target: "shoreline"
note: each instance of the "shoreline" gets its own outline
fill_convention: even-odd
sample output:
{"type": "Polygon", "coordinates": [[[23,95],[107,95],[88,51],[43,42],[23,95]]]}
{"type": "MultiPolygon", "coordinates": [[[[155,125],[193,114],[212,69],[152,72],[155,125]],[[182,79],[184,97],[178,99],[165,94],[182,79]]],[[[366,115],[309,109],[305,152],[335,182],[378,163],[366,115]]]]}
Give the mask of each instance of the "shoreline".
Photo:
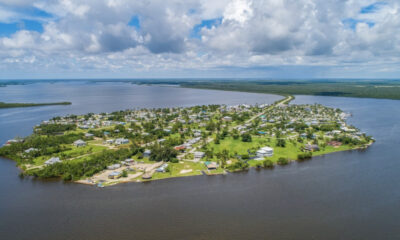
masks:
{"type": "MultiPolygon", "coordinates": [[[[315,160],[314,158],[322,157],[326,155],[329,155],[341,152],[347,152],[357,150],[367,149],[375,142],[371,140],[371,142],[363,146],[356,147],[351,149],[341,150],[335,151],[313,156],[311,158],[302,160],[297,160],[289,159],[288,164],[281,165],[275,162],[271,168],[251,166],[249,168],[230,171],[230,170],[226,169],[222,172],[214,173],[210,173],[208,174],[201,170],[201,174],[188,175],[184,176],[174,176],[162,178],[152,179],[136,179],[136,178],[129,180],[116,181],[110,184],[102,185],[102,187],[109,187],[120,184],[129,183],[144,183],[163,180],[181,178],[191,177],[206,176],[206,177],[211,176],[224,175],[238,173],[251,170],[251,169],[258,170],[268,170],[270,171],[275,170],[275,167],[280,166],[282,167],[287,166],[294,162],[302,163],[308,161],[315,160]]],[[[71,183],[88,185],[93,186],[99,185],[96,183],[92,183],[88,182],[88,178],[75,181],[71,181],[71,183]]]]}

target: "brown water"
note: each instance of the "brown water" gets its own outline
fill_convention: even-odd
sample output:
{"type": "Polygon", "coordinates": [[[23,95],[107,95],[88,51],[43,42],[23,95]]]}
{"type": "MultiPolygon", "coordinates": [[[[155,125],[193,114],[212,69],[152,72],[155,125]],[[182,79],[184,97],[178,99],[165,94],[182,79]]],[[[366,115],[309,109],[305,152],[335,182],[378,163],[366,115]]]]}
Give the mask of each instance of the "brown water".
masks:
{"type": "MultiPolygon", "coordinates": [[[[344,152],[318,157],[302,163],[293,163],[286,167],[278,167],[274,170],[254,170],[222,176],[203,176],[163,180],[146,183],[129,183],[102,189],[88,186],[54,181],[45,182],[36,180],[17,178],[18,171],[11,160],[0,160],[0,239],[226,239],[400,239],[400,101],[344,98],[297,96],[295,103],[310,103],[317,102],[352,112],[353,117],[348,121],[377,138],[376,143],[367,150],[344,152]]],[[[52,106],[23,113],[11,113],[15,110],[0,111],[0,125],[2,140],[12,137],[10,134],[20,129],[17,124],[13,125],[13,118],[20,124],[33,126],[38,118],[36,112],[46,111],[58,113],[63,106],[52,106]],[[9,119],[2,118],[9,113],[9,119]],[[26,121],[19,118],[26,115],[26,121]]],[[[180,89],[170,98],[174,98],[179,91],[201,91],[203,99],[212,99],[215,93],[227,102],[232,93],[226,92],[180,89]]],[[[240,100],[251,100],[252,94],[241,93],[240,100]]],[[[168,104],[165,100],[160,105],[168,104]]]]}

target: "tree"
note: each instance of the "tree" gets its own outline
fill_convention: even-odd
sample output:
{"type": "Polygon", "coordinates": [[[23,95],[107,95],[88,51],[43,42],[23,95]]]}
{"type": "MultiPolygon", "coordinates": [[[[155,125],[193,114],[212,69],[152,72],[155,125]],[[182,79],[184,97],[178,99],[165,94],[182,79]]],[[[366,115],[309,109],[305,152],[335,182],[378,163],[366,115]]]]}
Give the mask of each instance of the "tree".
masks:
{"type": "Polygon", "coordinates": [[[283,147],[283,149],[286,145],[286,141],[283,139],[278,139],[276,145],[278,147],[283,147]]]}
{"type": "Polygon", "coordinates": [[[218,133],[215,137],[214,142],[216,144],[220,144],[220,139],[218,133]]]}
{"type": "Polygon", "coordinates": [[[252,142],[252,138],[250,134],[249,133],[245,133],[243,134],[242,135],[242,142],[252,142]]]}

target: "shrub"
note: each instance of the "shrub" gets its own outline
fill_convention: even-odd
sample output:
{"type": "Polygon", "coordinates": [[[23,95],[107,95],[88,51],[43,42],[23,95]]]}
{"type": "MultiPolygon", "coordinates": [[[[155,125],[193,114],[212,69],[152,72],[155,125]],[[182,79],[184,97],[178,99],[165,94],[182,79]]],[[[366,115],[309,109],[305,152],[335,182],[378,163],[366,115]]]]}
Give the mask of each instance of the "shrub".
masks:
{"type": "Polygon", "coordinates": [[[242,136],[242,141],[245,142],[252,142],[252,138],[250,134],[248,133],[244,133],[242,136]]]}
{"type": "Polygon", "coordinates": [[[287,165],[289,162],[287,158],[280,157],[277,162],[279,165],[287,165]]]}
{"type": "Polygon", "coordinates": [[[310,152],[305,152],[307,153],[302,153],[298,154],[297,159],[300,161],[306,160],[311,158],[312,157],[312,153],[310,152]]]}
{"type": "Polygon", "coordinates": [[[273,162],[271,160],[267,159],[268,160],[263,161],[263,167],[266,168],[273,168],[274,166],[273,162]]]}

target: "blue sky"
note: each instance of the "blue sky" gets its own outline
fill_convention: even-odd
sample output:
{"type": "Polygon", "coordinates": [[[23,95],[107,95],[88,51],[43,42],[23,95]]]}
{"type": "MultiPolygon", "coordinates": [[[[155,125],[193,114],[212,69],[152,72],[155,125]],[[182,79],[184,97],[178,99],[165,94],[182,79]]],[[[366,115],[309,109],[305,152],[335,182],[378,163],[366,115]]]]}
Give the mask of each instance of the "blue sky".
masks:
{"type": "Polygon", "coordinates": [[[178,0],[164,1],[160,0],[140,1],[120,0],[116,1],[62,0],[47,1],[39,0],[0,0],[0,79],[27,78],[76,78],[121,77],[125,78],[146,77],[197,77],[316,78],[345,77],[358,78],[399,78],[400,69],[400,4],[397,0],[377,1],[370,0],[342,1],[299,0],[290,4],[285,1],[263,0],[188,0],[183,2],[178,0]]]}

